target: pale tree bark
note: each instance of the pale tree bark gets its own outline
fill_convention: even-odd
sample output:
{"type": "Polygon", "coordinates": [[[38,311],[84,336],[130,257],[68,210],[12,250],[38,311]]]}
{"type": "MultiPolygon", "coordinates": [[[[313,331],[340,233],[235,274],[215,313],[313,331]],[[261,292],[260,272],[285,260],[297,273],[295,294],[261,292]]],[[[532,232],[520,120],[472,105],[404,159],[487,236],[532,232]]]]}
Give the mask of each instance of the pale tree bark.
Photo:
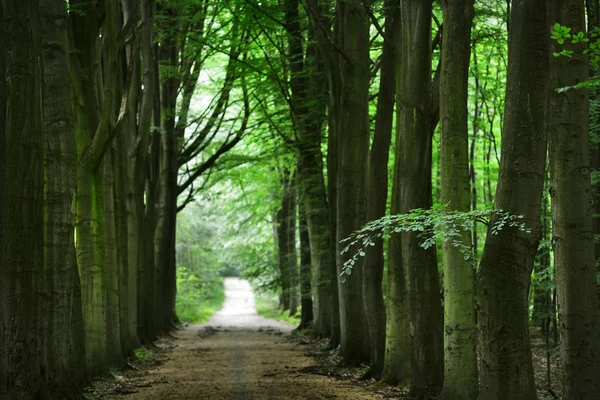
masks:
{"type": "MultiPolygon", "coordinates": [[[[443,205],[449,204],[448,210],[466,212],[470,210],[468,112],[468,78],[472,20],[474,15],[473,0],[445,0],[443,4],[444,26],[441,63],[440,92],[441,147],[440,152],[441,186],[440,200],[443,205]]],[[[476,346],[477,336],[475,313],[474,273],[471,261],[451,242],[447,241],[443,245],[444,307],[444,382],[442,398],[446,400],[476,400],[478,393],[478,379],[476,346]]],[[[472,247],[471,231],[462,231],[460,238],[462,245],[472,247]]]]}
{"type": "MultiPolygon", "coordinates": [[[[339,107],[336,113],[338,160],[336,181],[337,185],[336,262],[338,276],[343,272],[345,262],[349,259],[349,253],[340,254],[345,245],[339,242],[361,227],[366,221],[366,209],[367,197],[366,174],[370,132],[368,105],[370,76],[369,63],[369,20],[364,6],[351,4],[344,1],[338,1],[336,11],[336,39],[342,53],[339,58],[341,87],[337,100],[339,107]]],[[[362,280],[363,274],[361,261],[353,266],[351,275],[342,280],[338,279],[340,322],[340,343],[339,354],[343,357],[345,362],[352,365],[369,359],[369,334],[363,305],[362,280]]]]}
{"type": "Polygon", "coordinates": [[[66,2],[60,0],[40,0],[39,4],[44,68],[43,95],[45,148],[44,153],[44,202],[45,210],[44,259],[44,275],[48,291],[44,309],[44,319],[46,374],[49,391],[58,398],[80,399],[80,390],[85,378],[85,351],[80,281],[76,263],[74,233],[75,218],[76,168],[77,155],[75,139],[76,133],[72,87],[64,83],[70,80],[68,47],[66,2]]]}
{"type": "MultiPolygon", "coordinates": [[[[367,221],[372,221],[383,217],[386,212],[388,192],[388,164],[393,124],[393,118],[396,89],[395,56],[396,48],[393,41],[398,17],[398,3],[394,0],[388,0],[385,4],[385,34],[381,62],[381,67],[374,137],[369,154],[367,183],[368,187],[367,221]]],[[[364,376],[380,379],[383,371],[384,365],[386,322],[386,314],[382,286],[384,267],[384,256],[383,239],[378,239],[366,253],[363,268],[363,301],[370,339],[370,367],[364,376]]]]}
{"type": "MultiPolygon", "coordinates": [[[[430,115],[431,97],[431,18],[432,6],[431,1],[403,0],[401,4],[401,57],[398,126],[400,133],[401,146],[399,158],[399,210],[402,214],[416,208],[431,208],[431,185],[432,131],[430,115]]],[[[443,339],[442,335],[443,319],[440,295],[440,288],[435,248],[423,249],[420,245],[421,240],[417,233],[403,233],[401,240],[402,262],[404,270],[408,295],[410,332],[411,340],[411,396],[435,395],[441,390],[443,375],[443,339]]]]}
{"type": "Polygon", "coordinates": [[[533,231],[528,233],[515,227],[506,227],[496,234],[488,233],[477,277],[478,318],[481,350],[480,400],[499,400],[504,399],[527,400],[537,398],[534,381],[529,331],[529,314],[528,297],[531,275],[540,235],[540,221],[542,194],[545,172],[547,141],[547,105],[549,57],[549,33],[546,22],[546,2],[542,0],[521,0],[513,2],[509,36],[508,75],[502,142],[502,155],[494,207],[516,215],[523,215],[522,221],[533,231]]]}
{"type": "MultiPolygon", "coordinates": [[[[556,88],[571,86],[589,79],[588,57],[583,53],[584,45],[567,43],[566,48],[575,52],[571,58],[554,58],[551,62],[552,83],[549,112],[550,123],[549,136],[549,158],[551,182],[550,193],[552,204],[552,240],[554,253],[560,334],[561,363],[563,380],[563,399],[590,400],[597,397],[600,390],[600,308],[597,295],[596,274],[596,262],[592,218],[593,212],[591,195],[589,129],[589,89],[572,89],[562,93],[556,92],[556,88]]],[[[584,1],[551,1],[548,7],[549,27],[556,23],[571,28],[574,33],[586,31],[584,1]]],[[[560,45],[556,44],[554,51],[559,52],[560,45]]]]}
{"type": "Polygon", "coordinates": [[[42,73],[39,18],[37,2],[23,2],[5,0],[0,3],[0,27],[3,35],[0,41],[0,172],[0,324],[2,331],[0,342],[0,397],[13,400],[49,399],[45,379],[43,308],[45,281],[43,263],[44,250],[43,246],[44,228],[43,198],[44,192],[44,136],[42,106],[42,73]]]}

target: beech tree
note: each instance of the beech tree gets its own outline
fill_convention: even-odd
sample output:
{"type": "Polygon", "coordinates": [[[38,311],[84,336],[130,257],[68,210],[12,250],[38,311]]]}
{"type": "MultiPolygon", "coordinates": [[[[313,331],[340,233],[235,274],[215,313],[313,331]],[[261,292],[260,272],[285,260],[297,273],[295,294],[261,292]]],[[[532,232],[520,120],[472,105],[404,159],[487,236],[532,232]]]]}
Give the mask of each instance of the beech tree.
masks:
{"type": "MultiPolygon", "coordinates": [[[[449,210],[466,212],[470,210],[469,162],[468,157],[469,148],[468,127],[468,76],[470,49],[471,23],[474,15],[473,1],[456,1],[448,0],[443,2],[444,10],[444,28],[442,46],[440,82],[440,110],[441,132],[440,166],[441,178],[440,202],[449,205],[449,210]]],[[[476,344],[477,332],[475,317],[474,278],[472,263],[452,242],[448,241],[443,244],[444,306],[444,381],[442,399],[477,399],[478,381],[476,344]]],[[[463,231],[461,237],[462,244],[471,247],[471,232],[463,231]]]]}
{"type": "Polygon", "coordinates": [[[522,231],[515,227],[503,229],[496,234],[488,233],[477,277],[478,318],[481,347],[481,379],[479,399],[537,399],[534,382],[529,329],[528,295],[534,259],[539,240],[542,191],[544,182],[547,144],[547,112],[549,57],[549,40],[546,19],[546,2],[525,0],[513,2],[510,18],[508,70],[504,123],[502,134],[502,155],[494,207],[522,217],[532,233],[522,231]]]}
{"type": "MultiPolygon", "coordinates": [[[[558,297],[558,314],[560,330],[563,383],[563,398],[576,399],[592,399],[600,389],[600,384],[595,377],[600,373],[600,306],[597,295],[595,246],[593,236],[591,186],[590,177],[589,92],[587,88],[578,88],[564,91],[560,88],[570,87],[589,79],[589,64],[583,50],[585,42],[576,43],[568,42],[566,49],[573,51],[572,57],[554,57],[551,62],[552,84],[549,112],[549,133],[550,194],[552,201],[552,239],[556,268],[556,282],[558,297]]],[[[548,11],[548,22],[570,27],[575,32],[586,32],[584,1],[549,2],[548,11]]],[[[560,45],[555,43],[555,52],[561,52],[560,45]]]]}
{"type": "Polygon", "coordinates": [[[0,348],[0,396],[17,400],[48,397],[48,390],[45,378],[43,293],[47,290],[44,276],[44,136],[42,95],[43,81],[41,36],[39,12],[36,2],[22,3],[14,1],[2,1],[0,8],[2,37],[0,51],[0,165],[0,322],[2,329],[0,348]]]}

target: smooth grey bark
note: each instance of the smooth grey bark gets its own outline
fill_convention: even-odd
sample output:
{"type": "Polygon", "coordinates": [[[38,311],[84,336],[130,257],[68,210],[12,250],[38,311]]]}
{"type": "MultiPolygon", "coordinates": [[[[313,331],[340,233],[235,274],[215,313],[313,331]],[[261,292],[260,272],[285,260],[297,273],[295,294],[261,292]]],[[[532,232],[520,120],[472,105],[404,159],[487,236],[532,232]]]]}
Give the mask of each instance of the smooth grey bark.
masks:
{"type": "MultiPolygon", "coordinates": [[[[563,388],[563,399],[591,400],[600,394],[600,306],[597,296],[596,265],[590,173],[589,118],[589,92],[586,88],[557,93],[554,89],[550,98],[549,117],[550,122],[549,136],[550,194],[552,202],[552,239],[555,265],[563,388]]],[[[553,58],[551,62],[552,89],[576,85],[589,79],[589,65],[587,55],[583,54],[584,46],[567,42],[565,48],[575,51],[570,58],[553,58]]],[[[577,32],[585,32],[585,10],[583,1],[568,0],[548,2],[549,27],[556,22],[577,32]]],[[[559,45],[555,45],[553,51],[560,52],[559,45]]]]}
{"type": "Polygon", "coordinates": [[[312,287],[311,280],[311,254],[309,233],[305,210],[302,197],[299,200],[299,217],[300,255],[300,286],[301,308],[301,320],[297,329],[301,330],[306,329],[312,326],[314,317],[313,312],[312,287]]]}
{"type": "MultiPolygon", "coordinates": [[[[385,4],[385,34],[381,62],[381,67],[374,137],[369,154],[368,167],[368,181],[367,221],[372,221],[383,217],[386,212],[388,192],[388,164],[393,125],[393,119],[396,90],[395,55],[397,49],[393,41],[393,37],[399,15],[397,0],[388,0],[385,4]]],[[[382,239],[378,239],[366,253],[363,266],[363,304],[369,329],[370,345],[370,367],[364,376],[380,379],[383,372],[384,364],[386,324],[386,313],[382,285],[384,269],[384,244],[382,239]]]]}
{"type": "Polygon", "coordinates": [[[316,47],[314,27],[309,28],[309,41],[305,44],[300,17],[298,0],[287,0],[285,14],[288,39],[288,57],[290,68],[290,86],[292,93],[291,101],[295,127],[298,132],[297,148],[298,152],[298,179],[303,192],[303,199],[306,216],[312,268],[312,285],[314,289],[313,314],[314,318],[313,333],[319,337],[330,337],[332,328],[332,286],[331,267],[334,262],[333,255],[330,250],[331,236],[327,196],[323,173],[323,155],[321,149],[322,134],[327,98],[324,92],[326,88],[325,72],[316,47]]]}
{"type": "MultiPolygon", "coordinates": [[[[337,185],[336,262],[338,275],[342,274],[345,262],[351,257],[349,253],[340,254],[345,245],[339,242],[366,223],[367,190],[366,176],[370,131],[368,105],[370,76],[369,71],[369,21],[364,5],[357,6],[338,0],[336,8],[336,40],[343,54],[339,57],[341,85],[337,100],[339,107],[336,114],[338,158],[336,181],[337,185]]],[[[363,304],[362,281],[363,277],[362,260],[353,266],[351,275],[342,280],[338,279],[340,322],[340,345],[339,354],[343,357],[345,362],[352,365],[369,359],[369,334],[363,304]]]]}
{"type": "MultiPolygon", "coordinates": [[[[388,251],[387,285],[386,300],[386,338],[384,362],[384,368],[381,380],[392,385],[408,386],[410,382],[411,367],[410,350],[410,339],[408,317],[408,297],[405,274],[401,251],[401,238],[399,234],[393,234],[389,240],[388,251]]],[[[390,211],[392,215],[400,213],[400,161],[402,144],[399,126],[396,122],[395,139],[395,157],[392,186],[391,203],[390,211]]],[[[397,55],[395,62],[397,75],[400,71],[400,43],[401,33],[397,21],[395,30],[393,34],[397,55]]],[[[401,107],[399,96],[396,96],[396,120],[399,119],[401,107]]],[[[395,13],[395,21],[400,20],[401,10],[398,3],[395,13]]],[[[395,82],[397,93],[401,83],[396,74],[395,82]]]]}
{"type": "Polygon", "coordinates": [[[488,232],[477,278],[478,317],[481,351],[480,400],[510,399],[521,400],[536,399],[529,332],[529,317],[528,296],[532,269],[540,235],[540,220],[542,193],[544,181],[547,144],[547,107],[549,59],[549,40],[546,17],[546,2],[542,0],[520,0],[513,3],[509,36],[508,76],[502,142],[502,155],[494,207],[516,215],[523,215],[522,221],[533,231],[528,233],[515,228],[506,227],[496,235],[488,232]]]}
{"type": "MultiPolygon", "coordinates": [[[[403,0],[401,4],[401,56],[398,127],[402,144],[399,157],[399,211],[404,214],[415,208],[431,208],[431,189],[432,129],[430,116],[431,98],[431,1],[403,0]]],[[[443,377],[443,317],[440,294],[440,287],[435,248],[423,249],[420,245],[421,240],[417,233],[403,233],[401,240],[402,262],[406,279],[408,296],[411,345],[411,396],[417,397],[429,395],[437,395],[441,389],[443,377]]]]}
{"type": "Polygon", "coordinates": [[[282,289],[282,297],[283,309],[289,311],[290,315],[296,315],[298,305],[297,298],[297,291],[295,285],[297,282],[297,259],[295,227],[296,209],[296,196],[293,176],[296,172],[291,172],[284,170],[280,179],[281,187],[281,204],[276,216],[276,226],[279,261],[279,270],[282,289]]]}
{"type": "Polygon", "coordinates": [[[24,3],[11,0],[5,0],[0,3],[0,26],[2,33],[0,48],[0,150],[0,323],[3,331],[0,340],[0,397],[14,400],[49,399],[45,379],[43,308],[45,285],[43,263],[44,249],[43,245],[44,229],[43,197],[44,193],[44,137],[42,103],[42,73],[39,18],[37,2],[24,3]]]}
{"type": "Polygon", "coordinates": [[[85,380],[85,351],[80,281],[76,262],[74,237],[75,215],[74,211],[77,155],[75,139],[76,133],[72,86],[64,84],[70,80],[68,47],[66,2],[59,0],[39,0],[39,5],[43,55],[43,103],[44,121],[43,126],[45,142],[44,155],[44,205],[45,209],[44,256],[44,277],[47,287],[47,299],[44,303],[44,319],[46,378],[49,392],[58,398],[78,399],[83,398],[79,391],[85,380]]]}
{"type": "MultiPolygon", "coordinates": [[[[441,184],[440,198],[441,204],[448,204],[449,210],[464,212],[470,211],[468,103],[469,68],[471,37],[471,26],[474,15],[473,0],[445,0],[443,4],[444,26],[442,48],[440,82],[440,110],[441,132],[440,160],[441,184]]],[[[443,244],[444,306],[444,383],[441,397],[445,400],[476,400],[478,393],[478,379],[476,346],[477,338],[477,329],[475,315],[474,269],[471,260],[466,260],[460,250],[448,241],[443,244]]],[[[464,231],[460,233],[461,244],[471,247],[471,231],[464,231]]]]}
{"type": "MultiPolygon", "coordinates": [[[[312,31],[327,80],[328,87],[327,122],[328,129],[327,136],[327,153],[326,157],[327,175],[327,196],[326,201],[328,214],[329,236],[329,251],[330,257],[329,268],[322,268],[324,278],[319,282],[324,282],[323,289],[331,294],[330,310],[331,314],[329,319],[330,325],[328,329],[331,348],[337,348],[340,343],[340,315],[337,264],[336,260],[337,256],[337,185],[338,157],[338,129],[337,116],[339,108],[338,100],[340,91],[340,78],[338,58],[340,53],[334,49],[331,39],[337,37],[337,32],[332,31],[332,23],[328,4],[313,0],[309,0],[307,4],[311,21],[312,31]]],[[[319,331],[324,324],[320,322],[320,313],[318,307],[319,287],[315,291],[315,331],[319,331]]],[[[318,157],[315,161],[323,163],[318,157]]],[[[307,209],[309,218],[311,211],[307,209]]],[[[315,145],[320,150],[320,146],[315,145]]]]}
{"type": "MultiPolygon", "coordinates": [[[[157,303],[156,313],[159,319],[159,331],[166,332],[172,330],[176,323],[175,307],[176,285],[176,255],[175,251],[177,207],[178,143],[175,127],[175,122],[178,82],[175,77],[171,76],[164,80],[161,86],[161,109],[164,116],[161,121],[160,188],[160,197],[157,212],[157,234],[155,238],[157,274],[157,296],[161,299],[161,303],[157,303]]],[[[172,67],[177,67],[177,51],[173,38],[167,37],[161,43],[159,56],[162,62],[172,67]]],[[[164,10],[168,13],[172,16],[173,10],[164,10]]]]}
{"type": "Polygon", "coordinates": [[[104,258],[106,290],[106,329],[107,361],[111,367],[120,367],[124,365],[123,351],[121,345],[120,312],[119,273],[119,266],[117,258],[117,245],[116,222],[115,201],[114,197],[115,179],[113,168],[113,164],[111,151],[109,150],[104,157],[103,168],[104,234],[104,258]]]}

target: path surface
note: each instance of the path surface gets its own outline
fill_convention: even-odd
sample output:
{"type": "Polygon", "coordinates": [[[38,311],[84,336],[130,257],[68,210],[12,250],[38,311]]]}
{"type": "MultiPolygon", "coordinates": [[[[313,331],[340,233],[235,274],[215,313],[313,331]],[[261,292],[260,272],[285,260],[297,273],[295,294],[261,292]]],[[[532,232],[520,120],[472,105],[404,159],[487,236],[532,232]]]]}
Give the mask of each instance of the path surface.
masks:
{"type": "Polygon", "coordinates": [[[293,327],[260,316],[256,313],[252,291],[247,281],[229,277],[225,281],[225,305],[207,324],[190,326],[175,334],[176,338],[164,340],[159,346],[169,348],[166,361],[154,369],[136,377],[134,372],[129,378],[132,388],[127,395],[122,394],[104,395],[102,399],[170,400],[197,400],[312,399],[342,399],[363,400],[384,398],[366,390],[326,376],[304,373],[302,369],[313,365],[314,361],[306,355],[306,347],[291,342],[286,337],[293,327]]]}

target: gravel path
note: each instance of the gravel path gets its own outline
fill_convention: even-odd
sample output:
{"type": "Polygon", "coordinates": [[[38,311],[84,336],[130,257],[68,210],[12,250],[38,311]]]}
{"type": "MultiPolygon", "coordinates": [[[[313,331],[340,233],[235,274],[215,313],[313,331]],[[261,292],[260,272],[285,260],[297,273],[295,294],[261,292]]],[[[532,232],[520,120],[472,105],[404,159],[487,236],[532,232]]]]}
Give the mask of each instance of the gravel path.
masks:
{"type": "Polygon", "coordinates": [[[342,399],[363,400],[384,398],[364,389],[326,376],[307,373],[314,364],[314,360],[306,356],[306,348],[285,338],[293,327],[273,320],[263,318],[256,313],[252,291],[247,281],[228,277],[225,282],[225,306],[206,324],[189,326],[175,334],[173,338],[162,339],[157,345],[166,350],[166,361],[155,368],[142,373],[134,371],[126,375],[123,392],[106,395],[102,399],[171,400],[222,399],[226,400],[283,399],[342,399]]]}

